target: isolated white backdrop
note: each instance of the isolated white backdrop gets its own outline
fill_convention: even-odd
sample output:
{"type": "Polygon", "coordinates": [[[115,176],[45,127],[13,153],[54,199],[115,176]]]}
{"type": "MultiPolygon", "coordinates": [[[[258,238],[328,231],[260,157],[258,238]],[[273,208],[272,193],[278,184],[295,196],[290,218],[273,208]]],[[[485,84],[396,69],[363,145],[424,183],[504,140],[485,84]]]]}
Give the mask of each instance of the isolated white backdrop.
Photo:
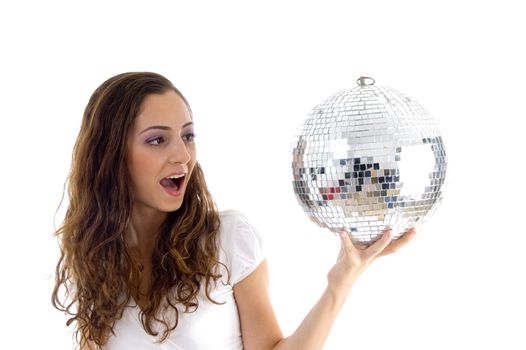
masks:
{"type": "Polygon", "coordinates": [[[107,78],[125,71],[155,71],[167,76],[185,94],[193,108],[196,126],[198,157],[219,208],[242,210],[265,237],[274,306],[284,333],[291,334],[325,288],[326,274],[339,250],[338,238],[310,223],[297,204],[292,191],[289,157],[291,136],[311,108],[336,91],[354,86],[359,75],[374,76],[377,84],[398,89],[419,101],[439,120],[449,160],[444,203],[411,244],[398,253],[375,262],[355,285],[326,344],[326,349],[524,349],[525,301],[524,212],[524,138],[523,133],[525,68],[523,11],[512,1],[321,1],[317,2],[297,1],[208,1],[114,1],[96,2],[20,1],[0,4],[1,180],[2,210],[1,287],[2,348],[71,349],[70,329],[65,328],[66,318],[50,306],[53,270],[59,253],[52,235],[54,215],[68,171],[71,152],[85,105],[94,89],[107,78]]]}

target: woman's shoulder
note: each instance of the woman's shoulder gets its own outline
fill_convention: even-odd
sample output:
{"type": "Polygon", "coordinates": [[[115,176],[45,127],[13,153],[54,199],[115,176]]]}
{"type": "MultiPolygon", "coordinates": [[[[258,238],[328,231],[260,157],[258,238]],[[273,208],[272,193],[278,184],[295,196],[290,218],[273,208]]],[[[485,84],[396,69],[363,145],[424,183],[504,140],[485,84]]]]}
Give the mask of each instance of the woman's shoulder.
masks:
{"type": "Polygon", "coordinates": [[[227,209],[219,211],[219,216],[222,217],[234,217],[241,216],[246,217],[246,215],[242,212],[238,210],[232,209],[227,209]]]}
{"type": "Polygon", "coordinates": [[[231,270],[234,284],[238,282],[254,269],[264,258],[263,239],[255,227],[244,213],[237,210],[229,209],[220,211],[220,235],[221,255],[231,270]]]}
{"type": "Polygon", "coordinates": [[[249,223],[249,221],[246,215],[241,211],[233,209],[225,209],[227,210],[223,210],[219,211],[219,215],[220,219],[222,225],[230,225],[238,223],[239,221],[243,221],[247,223],[249,223]]]}
{"type": "Polygon", "coordinates": [[[219,212],[220,224],[220,231],[222,232],[221,236],[226,236],[232,239],[240,240],[252,238],[262,242],[262,237],[247,215],[241,211],[232,209],[228,209],[219,212]]]}

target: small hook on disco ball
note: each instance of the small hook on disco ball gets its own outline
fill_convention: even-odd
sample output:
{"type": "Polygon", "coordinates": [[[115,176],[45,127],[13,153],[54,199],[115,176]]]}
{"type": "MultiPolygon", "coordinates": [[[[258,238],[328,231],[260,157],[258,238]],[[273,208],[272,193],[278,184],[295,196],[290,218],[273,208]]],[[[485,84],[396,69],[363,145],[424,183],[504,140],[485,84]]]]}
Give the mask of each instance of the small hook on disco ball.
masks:
{"type": "Polygon", "coordinates": [[[372,85],[376,82],[375,81],[373,78],[369,77],[367,77],[361,76],[361,77],[357,79],[357,84],[363,87],[363,86],[367,86],[372,85]]]}

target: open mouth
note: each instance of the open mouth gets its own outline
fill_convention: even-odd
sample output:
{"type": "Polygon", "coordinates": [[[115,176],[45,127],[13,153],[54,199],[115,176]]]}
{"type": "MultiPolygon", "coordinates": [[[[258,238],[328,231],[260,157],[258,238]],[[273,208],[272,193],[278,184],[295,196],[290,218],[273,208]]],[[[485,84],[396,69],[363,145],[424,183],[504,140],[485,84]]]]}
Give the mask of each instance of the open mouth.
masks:
{"type": "Polygon", "coordinates": [[[183,185],[185,177],[185,175],[178,176],[180,177],[174,176],[165,178],[160,181],[161,186],[173,192],[178,191],[183,185]]]}

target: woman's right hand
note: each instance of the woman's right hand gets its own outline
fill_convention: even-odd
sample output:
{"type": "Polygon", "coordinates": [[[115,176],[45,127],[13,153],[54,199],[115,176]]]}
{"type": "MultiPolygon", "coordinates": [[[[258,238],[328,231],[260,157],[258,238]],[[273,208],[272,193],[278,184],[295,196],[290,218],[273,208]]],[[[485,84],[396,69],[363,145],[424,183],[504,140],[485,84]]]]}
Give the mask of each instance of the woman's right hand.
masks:
{"type": "Polygon", "coordinates": [[[350,235],[344,230],[340,230],[341,248],[336,263],[331,269],[328,274],[328,288],[335,297],[345,299],[355,281],[358,277],[376,258],[393,253],[409,242],[416,235],[416,230],[412,227],[400,238],[394,241],[391,240],[391,230],[384,230],[382,237],[369,246],[354,244],[351,240],[350,235]]]}

